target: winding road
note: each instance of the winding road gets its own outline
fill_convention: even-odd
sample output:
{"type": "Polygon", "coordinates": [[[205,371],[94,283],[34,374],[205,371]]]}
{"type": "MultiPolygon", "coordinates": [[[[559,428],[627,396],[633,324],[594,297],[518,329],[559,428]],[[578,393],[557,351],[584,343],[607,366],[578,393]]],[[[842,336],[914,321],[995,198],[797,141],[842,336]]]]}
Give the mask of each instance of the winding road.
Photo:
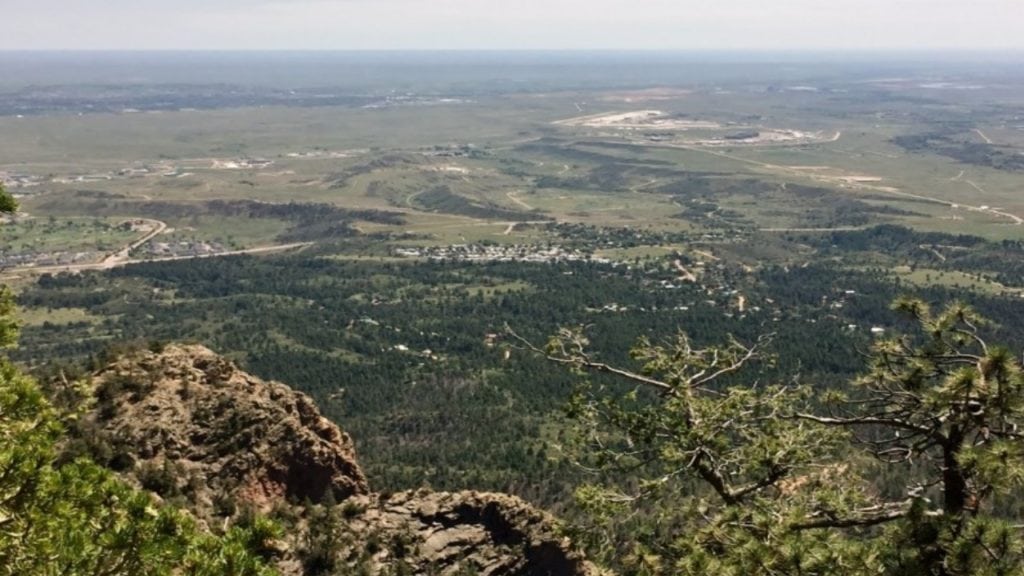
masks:
{"type": "Polygon", "coordinates": [[[146,218],[136,218],[135,221],[145,222],[149,224],[151,229],[140,238],[124,247],[120,250],[109,255],[99,264],[103,265],[114,266],[121,262],[130,260],[130,253],[140,247],[148,241],[161,234],[167,229],[167,223],[158,220],[146,218]]]}

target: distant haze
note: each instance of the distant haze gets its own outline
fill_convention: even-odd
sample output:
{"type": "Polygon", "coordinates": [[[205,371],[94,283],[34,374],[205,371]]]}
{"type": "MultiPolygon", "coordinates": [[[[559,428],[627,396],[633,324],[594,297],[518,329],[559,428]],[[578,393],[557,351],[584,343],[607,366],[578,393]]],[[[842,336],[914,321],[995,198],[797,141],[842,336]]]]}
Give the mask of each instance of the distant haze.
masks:
{"type": "Polygon", "coordinates": [[[1024,50],[1024,7],[1021,0],[107,0],[4,0],[0,9],[0,50],[263,50],[296,49],[320,50],[493,49],[829,50],[1024,50]]]}

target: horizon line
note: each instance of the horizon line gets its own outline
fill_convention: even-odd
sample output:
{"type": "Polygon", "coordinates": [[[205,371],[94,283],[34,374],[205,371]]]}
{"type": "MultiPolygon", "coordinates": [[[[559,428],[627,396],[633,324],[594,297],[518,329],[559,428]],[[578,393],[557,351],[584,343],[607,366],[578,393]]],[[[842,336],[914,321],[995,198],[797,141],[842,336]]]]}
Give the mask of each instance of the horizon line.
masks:
{"type": "Polygon", "coordinates": [[[1018,47],[926,47],[917,48],[897,47],[860,47],[852,48],[830,47],[768,48],[538,48],[327,48],[113,48],[85,48],[81,47],[67,48],[0,48],[0,53],[62,53],[69,52],[178,53],[229,52],[268,53],[306,52],[311,53],[384,53],[407,52],[440,53],[473,53],[506,52],[537,53],[545,52],[578,53],[742,53],[791,54],[826,53],[874,54],[881,53],[906,53],[910,54],[927,53],[1024,53],[1024,46],[1018,47]]]}

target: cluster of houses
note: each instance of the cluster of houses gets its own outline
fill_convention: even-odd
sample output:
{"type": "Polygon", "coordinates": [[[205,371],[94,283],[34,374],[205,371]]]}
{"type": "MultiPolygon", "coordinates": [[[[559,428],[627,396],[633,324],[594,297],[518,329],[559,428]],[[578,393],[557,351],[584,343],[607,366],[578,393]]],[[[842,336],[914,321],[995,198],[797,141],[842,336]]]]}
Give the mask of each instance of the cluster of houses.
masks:
{"type": "Polygon", "coordinates": [[[93,251],[72,252],[68,251],[63,251],[40,253],[27,253],[23,252],[8,254],[0,251],[0,269],[31,266],[57,266],[90,263],[103,259],[104,253],[93,251]]]}
{"type": "Polygon", "coordinates": [[[16,173],[5,171],[0,171],[0,183],[9,189],[26,188],[37,186],[43,183],[44,179],[38,176],[25,174],[16,173]]]}
{"type": "Polygon", "coordinates": [[[409,93],[398,95],[389,95],[380,100],[361,106],[365,109],[381,109],[400,106],[424,106],[447,105],[472,103],[472,100],[457,98],[447,98],[422,96],[409,93]]]}
{"type": "Polygon", "coordinates": [[[244,169],[262,169],[270,167],[273,163],[272,160],[249,158],[240,158],[236,159],[213,159],[211,162],[211,169],[227,169],[231,170],[244,169]]]}
{"type": "Polygon", "coordinates": [[[610,263],[609,259],[597,257],[579,250],[567,249],[558,246],[475,244],[432,247],[402,247],[393,249],[394,256],[435,260],[448,260],[472,262],[536,262],[541,263],[579,261],[587,261],[601,263],[610,263]]]}
{"type": "Polygon", "coordinates": [[[140,256],[157,258],[180,257],[190,257],[207,256],[222,253],[229,249],[217,241],[179,241],[175,242],[159,241],[150,241],[139,248],[140,256]]]}

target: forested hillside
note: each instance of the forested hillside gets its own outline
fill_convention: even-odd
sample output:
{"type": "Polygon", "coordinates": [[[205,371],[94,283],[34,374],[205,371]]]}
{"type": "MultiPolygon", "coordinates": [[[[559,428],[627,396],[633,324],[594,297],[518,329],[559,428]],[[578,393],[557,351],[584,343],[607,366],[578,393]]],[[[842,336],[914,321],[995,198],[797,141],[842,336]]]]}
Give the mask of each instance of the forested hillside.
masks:
{"type": "MultiPolygon", "coordinates": [[[[558,447],[564,443],[561,408],[572,389],[570,375],[512,347],[505,334],[506,325],[534,341],[541,341],[562,326],[587,324],[594,349],[607,361],[626,364],[629,350],[642,335],[658,342],[682,329],[704,344],[723,341],[730,334],[747,342],[772,332],[771,361],[753,367],[737,382],[799,379],[816,387],[844,383],[863,369],[863,354],[874,337],[870,329],[899,330],[905,326],[889,312],[889,303],[908,291],[934,303],[968,300],[985,316],[999,320],[989,328],[1000,341],[1020,341],[1023,311],[1015,299],[948,285],[922,288],[900,282],[882,269],[838,267],[827,259],[799,267],[765,266],[751,274],[736,264],[711,267],[700,284],[683,281],[669,259],[647,260],[629,265],[594,262],[471,262],[346,258],[343,244],[281,257],[247,257],[142,264],[102,273],[45,276],[19,296],[23,305],[68,316],[68,322],[40,322],[26,328],[17,358],[43,365],[55,358],[102,361],[106,348],[133,341],[197,341],[235,358],[258,375],[290,382],[313,396],[328,416],[344,424],[356,439],[368,473],[379,487],[395,490],[426,484],[439,489],[478,488],[510,491],[548,505],[562,506],[580,474],[558,447]]],[[[862,248],[858,232],[827,241],[833,250],[862,248]]],[[[903,244],[954,243],[956,238],[933,238],[912,234],[903,244]]],[[[878,233],[888,241],[899,230],[878,233]]]]}

